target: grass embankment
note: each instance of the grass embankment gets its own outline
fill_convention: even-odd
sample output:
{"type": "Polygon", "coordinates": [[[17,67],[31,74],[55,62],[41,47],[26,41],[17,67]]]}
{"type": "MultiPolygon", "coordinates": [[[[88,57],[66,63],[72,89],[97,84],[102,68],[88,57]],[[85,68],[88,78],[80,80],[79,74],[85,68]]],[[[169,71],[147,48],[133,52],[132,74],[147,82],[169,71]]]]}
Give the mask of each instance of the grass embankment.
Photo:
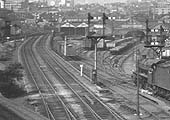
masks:
{"type": "Polygon", "coordinates": [[[21,96],[23,96],[26,92],[22,84],[20,83],[22,83],[23,73],[22,74],[23,69],[22,65],[19,63],[12,63],[8,65],[5,69],[6,70],[0,70],[0,91],[2,95],[8,98],[13,98],[21,96]]]}
{"type": "Polygon", "coordinates": [[[17,62],[17,46],[20,46],[17,43],[15,47],[14,44],[9,43],[3,43],[5,44],[1,44],[0,62],[1,63],[5,66],[2,70],[2,66],[0,72],[0,93],[4,96],[8,98],[13,98],[25,95],[26,92],[23,85],[21,84],[23,80],[23,68],[21,64],[17,62]]]}

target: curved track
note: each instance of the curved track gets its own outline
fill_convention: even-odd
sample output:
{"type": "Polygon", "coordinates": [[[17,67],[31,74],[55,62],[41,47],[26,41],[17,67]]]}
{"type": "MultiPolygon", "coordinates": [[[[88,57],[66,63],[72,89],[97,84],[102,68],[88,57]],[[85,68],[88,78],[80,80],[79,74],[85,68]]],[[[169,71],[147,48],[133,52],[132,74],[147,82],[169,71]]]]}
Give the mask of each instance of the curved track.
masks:
{"type": "MultiPolygon", "coordinates": [[[[102,70],[103,72],[98,72],[98,80],[102,81],[107,87],[110,86],[113,96],[120,96],[117,98],[121,99],[121,104],[125,104],[124,105],[123,107],[128,111],[129,111],[134,114],[136,113],[136,102],[133,100],[132,99],[134,95],[136,96],[135,94],[136,88],[133,88],[135,87],[126,80],[130,78],[128,78],[125,76],[122,77],[122,74],[125,74],[123,73],[118,74],[114,68],[113,69],[111,64],[110,63],[114,60],[110,60],[110,58],[113,59],[117,57],[117,56],[113,56],[113,57],[105,55],[106,53],[107,55],[107,51],[106,51],[99,57],[101,61],[98,61],[99,64],[102,61],[108,63],[103,63],[103,65],[108,65],[109,69],[110,68],[109,74],[110,76],[110,71],[112,71],[111,80],[109,77],[103,76],[104,72],[105,73],[100,66],[102,65],[99,65],[99,69],[97,70],[101,71],[102,70]],[[124,93],[128,94],[132,94],[133,96],[128,95],[125,95],[125,97],[117,92],[118,91],[124,91],[124,93]],[[109,84],[111,83],[112,85],[109,84]],[[102,73],[102,75],[100,74],[102,73]],[[115,89],[112,89],[113,88],[115,89]]],[[[170,117],[170,115],[166,112],[156,105],[154,104],[150,101],[146,99],[141,97],[142,98],[140,98],[142,102],[140,108],[142,113],[144,113],[144,115],[142,119],[145,120],[153,120],[166,119],[168,120],[170,117]],[[149,111],[147,110],[149,107],[154,109],[151,111],[149,111]],[[158,112],[155,112],[156,111],[158,112]]],[[[79,64],[83,64],[81,63],[83,62],[85,65],[90,66],[92,67],[88,69],[92,69],[93,65],[91,62],[91,58],[90,57],[90,62],[85,61],[81,61],[79,64]]],[[[77,66],[76,68],[79,69],[81,69],[78,67],[80,65],[74,65],[78,62],[72,62],[71,61],[72,65],[77,66]]],[[[120,64],[121,67],[121,64],[126,60],[122,60],[120,64]]],[[[118,58],[123,57],[118,55],[118,58]]],[[[105,98],[110,98],[110,96],[109,96],[105,98]]],[[[126,59],[125,57],[124,59],[126,59]]]]}
{"type": "MultiPolygon", "coordinates": [[[[48,67],[58,80],[60,80],[60,83],[62,83],[67,91],[68,91],[72,92],[70,93],[73,99],[77,99],[77,105],[82,109],[83,115],[81,117],[85,117],[87,119],[91,119],[95,120],[94,119],[90,117],[95,117],[95,119],[100,119],[100,120],[107,119],[120,120],[124,120],[124,118],[114,111],[109,108],[90,91],[89,91],[87,87],[84,86],[81,82],[76,79],[74,75],[68,71],[69,65],[66,64],[64,60],[52,52],[46,47],[45,46],[45,41],[42,41],[37,50],[38,50],[41,56],[45,62],[46,63],[48,64],[48,67]],[[93,115],[90,115],[91,113],[93,115]],[[89,113],[90,111],[90,114],[89,113]]],[[[79,115],[78,113],[79,117],[80,117],[80,113],[79,115]]]]}
{"type": "Polygon", "coordinates": [[[41,110],[37,111],[46,116],[50,119],[55,120],[59,119],[60,120],[65,119],[69,120],[71,119],[76,120],[74,119],[93,120],[102,120],[106,119],[119,120],[125,120],[121,116],[112,110],[104,104],[90,91],[80,82],[76,80],[74,76],[65,68],[66,63],[64,63],[63,59],[57,57],[53,54],[45,47],[45,43],[46,39],[50,39],[50,37],[42,37],[38,38],[37,42],[35,42],[37,38],[35,38],[26,43],[25,44],[21,50],[22,50],[23,63],[24,63],[30,80],[33,79],[34,89],[37,90],[40,95],[42,100],[40,104],[38,106],[41,110]],[[44,103],[43,105],[41,104],[44,103]]]}
{"type": "Polygon", "coordinates": [[[40,96],[40,104],[38,105],[39,109],[38,113],[39,112],[48,118],[52,120],[58,119],[63,120],[61,119],[65,120],[65,119],[69,120],[71,119],[67,112],[68,112],[60,99],[55,93],[57,92],[54,89],[50,88],[50,84],[47,84],[47,80],[42,71],[39,67],[37,60],[35,56],[35,47],[33,47],[34,44],[37,39],[46,39],[42,37],[36,37],[26,42],[21,49],[22,51],[22,60],[24,65],[27,70],[27,76],[29,76],[28,78],[31,80],[34,87],[33,90],[38,91],[38,93],[40,96]],[[47,96],[48,96],[51,95],[50,98],[46,97],[47,96]]]}

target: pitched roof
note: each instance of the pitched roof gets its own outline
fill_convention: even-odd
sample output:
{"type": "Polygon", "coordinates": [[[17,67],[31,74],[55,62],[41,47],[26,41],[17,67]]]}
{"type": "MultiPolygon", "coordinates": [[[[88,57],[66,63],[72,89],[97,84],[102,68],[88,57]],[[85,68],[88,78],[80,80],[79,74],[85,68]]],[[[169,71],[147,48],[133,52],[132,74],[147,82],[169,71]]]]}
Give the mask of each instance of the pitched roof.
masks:
{"type": "Polygon", "coordinates": [[[60,26],[63,27],[77,27],[72,24],[67,22],[68,23],[66,23],[60,26]]]}
{"type": "Polygon", "coordinates": [[[76,27],[88,27],[88,24],[87,24],[83,22],[83,23],[80,24],[76,27]]]}

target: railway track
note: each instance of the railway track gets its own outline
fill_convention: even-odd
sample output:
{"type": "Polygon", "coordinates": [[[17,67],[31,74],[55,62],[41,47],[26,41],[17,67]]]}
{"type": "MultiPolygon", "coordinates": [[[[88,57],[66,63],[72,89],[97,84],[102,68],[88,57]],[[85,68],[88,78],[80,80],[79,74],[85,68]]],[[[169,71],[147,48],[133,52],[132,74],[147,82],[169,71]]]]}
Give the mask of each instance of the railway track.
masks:
{"type": "Polygon", "coordinates": [[[71,118],[71,116],[68,112],[63,102],[60,98],[56,93],[56,91],[48,81],[48,79],[46,78],[39,65],[37,62],[37,58],[35,56],[35,41],[38,39],[46,39],[42,37],[37,38],[36,36],[35,38],[26,42],[23,46],[21,50],[22,50],[22,54],[23,62],[25,66],[26,69],[27,67],[27,76],[28,74],[30,81],[31,79],[34,85],[34,90],[37,91],[40,96],[40,104],[38,105],[39,109],[39,113],[45,116],[51,120],[57,120],[55,119],[66,120],[77,120],[73,117],[71,118]],[[50,98],[49,96],[50,94],[50,98]]]}
{"type": "MultiPolygon", "coordinates": [[[[62,59],[58,59],[58,56],[54,55],[53,52],[44,46],[44,43],[38,42],[34,45],[30,43],[31,44],[27,49],[25,55],[29,54],[28,61],[33,61],[27,64],[33,66],[26,66],[30,69],[34,71],[39,71],[30,76],[34,77],[34,78],[38,79],[38,75],[40,80],[38,80],[39,90],[37,91],[42,91],[40,96],[43,96],[42,101],[44,101],[45,106],[41,106],[42,108],[46,108],[46,117],[47,115],[51,119],[63,118],[63,108],[67,115],[69,115],[68,119],[72,118],[73,119],[111,119],[116,120],[123,119],[117,112],[113,112],[113,108],[115,111],[115,109],[121,113],[121,111],[120,111],[114,107],[109,107],[112,105],[113,101],[113,96],[117,97],[120,99],[115,99],[114,104],[116,103],[120,103],[120,107],[118,108],[121,108],[132,113],[135,113],[134,109],[131,108],[133,107],[128,107],[133,104],[129,102],[118,94],[114,92],[115,94],[112,93],[102,94],[103,95],[101,99],[90,91],[89,91],[87,87],[83,84],[78,81],[75,81],[75,76],[71,75],[69,70],[65,69],[69,67],[62,59]],[[62,105],[58,110],[58,104],[53,104],[55,103],[59,101],[60,99],[60,106],[62,101],[62,105]],[[41,65],[46,65],[45,69],[40,68],[41,65]],[[56,84],[56,80],[60,80],[60,82],[56,84]],[[32,49],[30,49],[32,45],[33,45],[32,49]],[[60,112],[56,111],[56,106],[58,111],[60,112]],[[55,114],[58,113],[61,112],[61,114],[55,114]],[[51,76],[53,78],[50,80],[51,76]],[[38,44],[38,48],[37,46],[36,44],[38,44]],[[63,107],[64,104],[65,107],[63,107]],[[53,75],[48,75],[51,74],[53,75]],[[82,110],[81,112],[79,111],[82,110]],[[59,115],[58,117],[56,116],[59,115]]],[[[168,120],[168,114],[166,114],[162,111],[158,113],[158,112],[153,113],[155,114],[146,113],[146,111],[142,111],[145,115],[146,116],[141,119],[146,120],[154,120],[161,119],[163,118],[168,120]]],[[[145,106],[149,105],[144,102],[145,106]]],[[[118,88],[116,89],[122,90],[124,89],[118,88]]],[[[44,41],[45,43],[45,39],[41,39],[44,41]]]]}
{"type": "MultiPolygon", "coordinates": [[[[144,93],[142,96],[140,93],[141,97],[140,98],[142,102],[140,103],[142,107],[141,106],[141,110],[143,110],[147,112],[147,113],[152,115],[154,119],[160,120],[165,119],[167,120],[170,119],[170,114],[166,111],[165,111],[159,106],[157,106],[157,104],[160,104],[156,102],[158,101],[153,101],[149,99],[146,97],[145,97],[144,93]],[[150,111],[148,111],[149,106],[150,107],[153,109],[150,111]],[[153,112],[155,111],[160,111],[158,112],[153,112]],[[156,103],[156,106],[155,104],[156,103]]],[[[117,91],[121,90],[120,91],[122,90],[130,92],[132,92],[132,90],[135,90],[136,92],[136,87],[135,89],[133,85],[131,88],[131,84],[121,84],[117,86],[113,86],[119,89],[116,89],[116,91],[119,90],[117,91]]],[[[150,54],[151,51],[146,49],[141,49],[143,50],[139,52],[142,53],[150,54]]],[[[123,65],[123,64],[127,58],[126,58],[122,60],[120,64],[121,70],[123,65]]],[[[122,95],[123,99],[125,99],[129,100],[133,97],[129,96],[123,97],[122,95]]],[[[150,116],[149,119],[151,119],[150,116]]],[[[135,105],[135,100],[134,103],[135,105]]],[[[115,90],[114,91],[115,93],[115,90]]]]}
{"type": "MultiPolygon", "coordinates": [[[[115,84],[115,81],[113,81],[114,77],[112,80],[112,81],[107,79],[106,78],[106,77],[101,75],[99,71],[98,77],[100,80],[101,78],[103,83],[107,84],[105,81],[111,81],[111,83],[115,85],[111,86],[108,84],[107,86],[109,85],[111,89],[112,95],[116,97],[117,95],[120,101],[121,98],[121,104],[124,104],[123,108],[127,108],[127,111],[131,111],[131,113],[135,114],[136,110],[136,101],[134,100],[132,100],[132,96],[128,95],[125,97],[122,95],[117,93],[117,91],[124,91],[124,93],[129,94],[133,93],[134,96],[136,96],[136,88],[133,87],[135,86],[130,86],[129,88],[129,84],[127,85],[126,83],[128,82],[123,82],[123,85],[120,81],[121,84],[115,84]],[[111,88],[114,87],[114,89],[111,88]]],[[[143,114],[144,112],[145,116],[141,116],[144,117],[141,119],[146,120],[159,120],[166,119],[168,120],[170,117],[170,115],[166,112],[163,110],[158,106],[154,104],[150,101],[142,97],[141,96],[142,101],[141,104],[142,104],[140,108],[143,114]],[[151,111],[149,111],[147,110],[149,107],[154,109],[151,111]],[[156,111],[158,112],[153,112],[156,111]]],[[[121,77],[120,79],[120,75],[116,75],[116,73],[113,73],[112,77],[113,77],[114,76],[117,80],[116,81],[122,79],[121,77]]],[[[94,65],[89,62],[83,61],[85,65],[91,66],[91,70],[93,66],[94,65]]],[[[75,64],[76,63],[72,64],[78,67],[75,68],[80,69],[78,66],[78,65],[75,65],[75,64]]],[[[107,100],[108,99],[112,96],[106,96],[107,100]]],[[[104,55],[100,58],[104,58],[105,54],[102,54],[104,55]]],[[[109,62],[110,62],[110,60],[103,60],[109,62]]],[[[111,56],[107,56],[107,59],[110,57],[111,56]]],[[[97,70],[101,70],[100,68],[97,70]]],[[[82,64],[81,61],[80,64],[82,64]]],[[[112,59],[114,58],[113,56],[112,59]]],[[[91,62],[91,57],[90,60],[91,62]]],[[[108,64],[109,66],[109,63],[108,64]]]]}
{"type": "Polygon", "coordinates": [[[75,76],[70,73],[66,68],[71,67],[67,65],[64,60],[55,55],[47,48],[45,46],[44,42],[40,41],[42,42],[37,48],[37,52],[38,51],[50,70],[54,74],[55,78],[57,78],[67,91],[71,92],[71,96],[68,96],[75,100],[76,98],[77,102],[74,101],[77,106],[80,106],[80,108],[78,109],[82,110],[82,114],[80,116],[80,113],[76,114],[80,117],[84,117],[84,119],[97,119],[102,120],[106,119],[119,120],[125,120],[123,117],[116,112],[112,110],[107,106],[100,100],[86,87],[80,81],[76,80],[75,76]]]}

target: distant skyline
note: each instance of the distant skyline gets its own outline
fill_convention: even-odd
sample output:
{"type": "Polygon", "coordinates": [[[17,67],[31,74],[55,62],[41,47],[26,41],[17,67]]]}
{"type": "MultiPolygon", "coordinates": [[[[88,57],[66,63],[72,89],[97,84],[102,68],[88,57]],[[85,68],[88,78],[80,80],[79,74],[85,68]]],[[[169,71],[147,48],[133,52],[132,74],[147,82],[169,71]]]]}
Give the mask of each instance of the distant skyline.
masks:
{"type": "Polygon", "coordinates": [[[97,3],[101,4],[108,3],[121,2],[126,2],[128,0],[74,0],[75,2],[75,4],[80,3],[80,4],[89,3],[89,4],[92,3],[97,3]]]}
{"type": "MultiPolygon", "coordinates": [[[[86,4],[97,3],[101,4],[108,3],[121,2],[125,2],[128,0],[74,0],[74,3],[77,4],[86,4]]],[[[63,3],[65,3],[66,0],[46,0],[49,4],[51,1],[55,1],[55,2],[59,1],[63,3]]],[[[29,0],[29,2],[38,1],[45,1],[43,0],[29,0]]],[[[8,1],[10,0],[6,0],[8,1]]]]}

